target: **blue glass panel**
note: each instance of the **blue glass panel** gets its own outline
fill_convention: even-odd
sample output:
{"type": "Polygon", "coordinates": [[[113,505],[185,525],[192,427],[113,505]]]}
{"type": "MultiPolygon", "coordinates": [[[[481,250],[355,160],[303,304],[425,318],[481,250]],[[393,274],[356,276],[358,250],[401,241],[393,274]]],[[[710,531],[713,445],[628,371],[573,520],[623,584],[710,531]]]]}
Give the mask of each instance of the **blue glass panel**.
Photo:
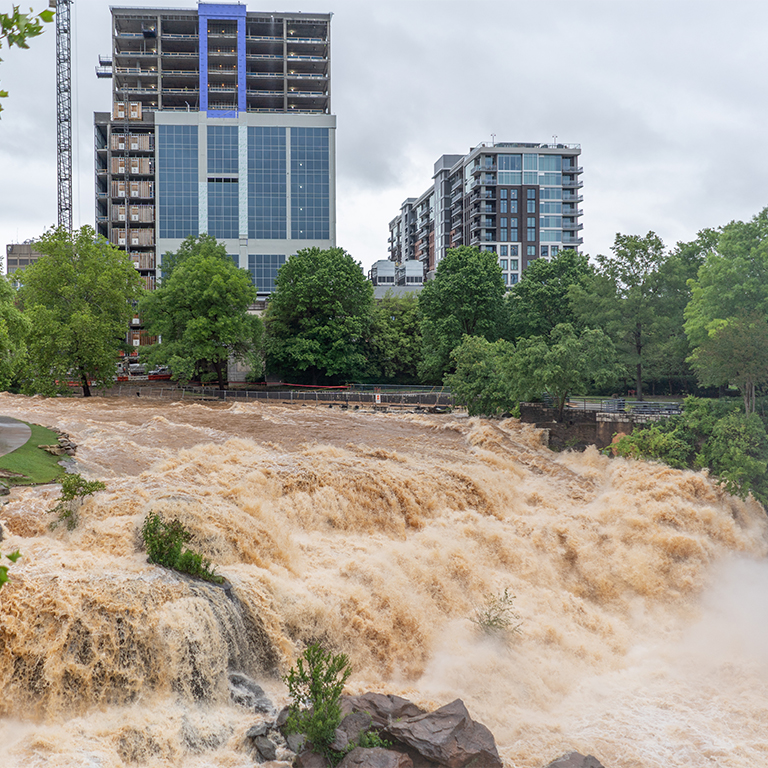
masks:
{"type": "Polygon", "coordinates": [[[291,238],[296,239],[330,239],[330,221],[329,128],[291,128],[291,238]]]}
{"type": "Polygon", "coordinates": [[[279,268],[286,262],[286,255],[266,254],[267,255],[254,254],[249,254],[248,259],[248,268],[250,272],[252,281],[254,285],[260,293],[274,291],[275,285],[275,279],[279,268]]]}
{"type": "Polygon", "coordinates": [[[287,230],[286,179],[286,140],[284,127],[248,127],[248,205],[249,237],[256,239],[285,239],[287,230]]]}
{"type": "Polygon", "coordinates": [[[208,174],[233,173],[238,173],[238,130],[236,126],[208,126],[207,133],[208,174]]]}
{"type": "Polygon", "coordinates": [[[198,235],[199,216],[198,211],[198,126],[178,126],[160,125],[157,129],[158,142],[157,147],[158,162],[157,167],[157,198],[159,238],[184,238],[190,235],[198,235]]]}
{"type": "Polygon", "coordinates": [[[208,181],[208,234],[218,238],[239,238],[239,204],[238,185],[237,181],[218,181],[208,181]]]}

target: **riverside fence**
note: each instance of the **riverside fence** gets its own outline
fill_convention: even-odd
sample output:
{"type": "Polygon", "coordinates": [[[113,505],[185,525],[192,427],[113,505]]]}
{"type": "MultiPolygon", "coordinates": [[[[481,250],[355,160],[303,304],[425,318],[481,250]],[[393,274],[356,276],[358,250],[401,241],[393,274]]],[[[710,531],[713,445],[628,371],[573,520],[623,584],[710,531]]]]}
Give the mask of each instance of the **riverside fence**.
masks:
{"type": "Polygon", "coordinates": [[[209,400],[290,404],[313,404],[338,405],[342,407],[369,406],[376,407],[451,408],[455,405],[451,392],[441,388],[428,388],[393,391],[330,389],[290,390],[256,390],[220,389],[209,387],[139,387],[127,383],[116,386],[104,393],[109,396],[160,398],[179,400],[209,400]]]}

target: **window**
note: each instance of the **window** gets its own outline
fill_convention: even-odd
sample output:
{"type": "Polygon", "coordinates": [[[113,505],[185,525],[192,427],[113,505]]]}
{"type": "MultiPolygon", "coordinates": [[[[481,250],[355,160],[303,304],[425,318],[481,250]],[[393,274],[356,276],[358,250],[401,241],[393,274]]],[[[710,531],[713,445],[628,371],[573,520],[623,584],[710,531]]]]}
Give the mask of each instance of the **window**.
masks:
{"type": "Polygon", "coordinates": [[[506,217],[501,217],[500,220],[500,226],[503,227],[507,227],[507,223],[508,221],[506,217]]]}
{"type": "Polygon", "coordinates": [[[500,254],[500,256],[507,256],[508,252],[508,246],[506,245],[501,245],[499,250],[500,254]]]}
{"type": "Polygon", "coordinates": [[[549,254],[549,247],[547,246],[543,246],[543,244],[540,248],[540,253],[541,257],[547,258],[549,254]]]}
{"type": "Polygon", "coordinates": [[[545,214],[562,214],[562,202],[552,202],[542,202],[540,205],[540,213],[545,214]]]}
{"type": "Polygon", "coordinates": [[[248,254],[248,268],[251,275],[251,280],[259,292],[272,292],[275,287],[275,280],[279,267],[285,263],[286,259],[285,255],[267,254],[268,255],[248,254]]]}
{"type": "Polygon", "coordinates": [[[536,197],[536,190],[534,189],[530,189],[530,187],[527,191],[527,199],[535,199],[536,197]]]}
{"type": "Polygon", "coordinates": [[[510,202],[510,213],[517,213],[518,211],[518,205],[517,200],[513,200],[511,201],[510,202]]]}
{"type": "Polygon", "coordinates": [[[540,226],[547,228],[562,228],[562,216],[540,216],[540,226]]]}
{"type": "Polygon", "coordinates": [[[527,227],[531,228],[536,226],[536,218],[534,217],[527,217],[527,227]]]}
{"type": "Polygon", "coordinates": [[[519,239],[518,234],[518,230],[517,228],[514,228],[510,229],[510,235],[509,240],[512,242],[517,242],[519,239]]]}
{"type": "Polygon", "coordinates": [[[519,280],[518,274],[514,273],[510,275],[510,284],[514,285],[518,283],[518,278],[519,280]]]}
{"type": "Polygon", "coordinates": [[[186,126],[159,125],[157,129],[158,133],[157,155],[158,205],[158,233],[160,238],[182,238],[199,233],[198,140],[198,125],[186,126]]]}
{"type": "Polygon", "coordinates": [[[496,250],[494,245],[487,245],[482,247],[482,251],[488,252],[495,253],[496,250]]]}
{"type": "Polygon", "coordinates": [[[522,183],[526,185],[535,185],[539,183],[539,174],[534,171],[527,171],[523,173],[523,179],[522,183]]]}
{"type": "Polygon", "coordinates": [[[535,200],[530,200],[530,198],[527,202],[527,212],[530,213],[535,213],[536,211],[536,204],[535,200]]]}
{"type": "Polygon", "coordinates": [[[558,155],[539,155],[538,160],[538,170],[543,171],[560,172],[562,169],[562,157],[558,155]]]}
{"type": "Polygon", "coordinates": [[[208,233],[217,238],[239,238],[239,200],[238,189],[239,185],[237,179],[208,180],[208,233]]]}
{"type": "Polygon", "coordinates": [[[518,190],[514,189],[512,190],[510,190],[510,198],[516,200],[518,197],[518,190]]]}
{"type": "MultiPolygon", "coordinates": [[[[522,183],[523,174],[518,171],[500,171],[498,173],[498,183],[505,185],[520,185],[522,183]]],[[[530,174],[534,177],[538,177],[535,172],[530,174]]],[[[531,183],[537,183],[535,181],[531,183]]]]}
{"type": "Polygon", "coordinates": [[[527,246],[527,256],[530,257],[535,257],[536,254],[536,250],[535,245],[531,245],[527,246]]]}
{"type": "MultiPolygon", "coordinates": [[[[504,272],[508,269],[508,260],[506,259],[500,259],[499,263],[500,267],[504,272]]],[[[504,246],[502,246],[502,250],[503,249],[507,248],[504,246]]]]}
{"type": "Polygon", "coordinates": [[[503,227],[500,229],[499,240],[504,241],[505,241],[509,238],[507,238],[508,230],[503,227]]]}
{"type": "Polygon", "coordinates": [[[500,199],[506,200],[508,196],[508,190],[506,189],[500,189],[499,194],[500,199]]]}
{"type": "MultiPolygon", "coordinates": [[[[519,249],[517,245],[513,245],[511,246],[510,247],[510,256],[518,256],[518,253],[519,249]]],[[[516,262],[514,262],[516,265],[511,268],[516,269],[517,269],[516,262]]]]}
{"type": "Polygon", "coordinates": [[[509,284],[509,275],[506,273],[504,273],[503,276],[504,284],[507,285],[509,284]]]}
{"type": "Polygon", "coordinates": [[[531,153],[527,153],[523,155],[523,171],[538,171],[538,155],[531,153]]]}
{"type": "Polygon", "coordinates": [[[543,173],[538,175],[538,182],[540,185],[553,186],[562,186],[562,173],[543,173]]]}
{"type": "MultiPolygon", "coordinates": [[[[518,259],[510,259],[509,264],[510,262],[510,270],[515,271],[517,271],[519,267],[519,263],[518,259]]],[[[517,248],[515,245],[515,252],[517,252],[517,248]]]]}
{"type": "Polygon", "coordinates": [[[541,188],[539,196],[541,200],[562,200],[562,188],[541,188]]]}
{"type": "Polygon", "coordinates": [[[250,238],[259,239],[285,239],[287,235],[286,175],[286,129],[282,127],[248,127],[248,229],[250,238]]]}
{"type": "Polygon", "coordinates": [[[517,154],[497,154],[498,168],[501,171],[521,171],[521,155],[517,154]]]}
{"type": "Polygon", "coordinates": [[[485,230],[483,239],[486,241],[492,241],[494,240],[493,231],[491,230],[485,230]]]}
{"type": "Polygon", "coordinates": [[[506,199],[500,201],[500,213],[507,213],[508,208],[508,204],[506,199]]]}
{"type": "Polygon", "coordinates": [[[536,230],[532,228],[527,228],[527,241],[531,242],[536,240],[536,230]]]}
{"type": "Polygon", "coordinates": [[[330,236],[330,220],[329,128],[301,128],[295,127],[291,129],[291,238],[296,239],[318,239],[327,240],[330,236]]]}
{"type": "Polygon", "coordinates": [[[238,173],[238,128],[234,126],[208,126],[207,132],[208,174],[238,173]]]}
{"type": "Polygon", "coordinates": [[[551,254],[554,258],[559,252],[559,246],[555,245],[551,245],[551,254]]]}

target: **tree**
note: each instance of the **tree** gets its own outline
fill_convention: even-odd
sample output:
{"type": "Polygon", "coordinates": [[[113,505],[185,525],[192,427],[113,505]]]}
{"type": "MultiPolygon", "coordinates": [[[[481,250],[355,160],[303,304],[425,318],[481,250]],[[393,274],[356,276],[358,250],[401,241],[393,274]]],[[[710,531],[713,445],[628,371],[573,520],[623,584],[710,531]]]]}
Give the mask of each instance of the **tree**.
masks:
{"type": "MultiPolygon", "coordinates": [[[[54,16],[54,11],[49,9],[42,11],[34,16],[30,8],[30,14],[21,13],[18,6],[13,6],[10,14],[0,14],[0,49],[4,40],[9,48],[15,46],[22,49],[29,49],[26,41],[43,33],[43,23],[48,23],[52,21],[54,16]]],[[[8,92],[0,89],[0,99],[8,96],[8,92]]],[[[2,112],[2,103],[0,103],[0,112],[2,112]]]]}
{"type": "Polygon", "coordinates": [[[494,342],[501,336],[504,320],[504,300],[505,288],[501,271],[495,253],[481,251],[475,247],[460,246],[449,250],[438,265],[434,279],[426,283],[419,297],[419,306],[422,317],[421,323],[423,354],[419,372],[424,379],[439,382],[452,368],[450,353],[459,344],[465,335],[482,337],[494,342]]]}
{"type": "Polygon", "coordinates": [[[278,271],[274,292],[269,302],[265,318],[267,364],[269,369],[285,376],[302,378],[313,383],[354,379],[365,375],[368,368],[364,345],[370,330],[374,287],[366,279],[359,264],[341,248],[322,249],[313,247],[297,251],[278,271]]]}
{"type": "Polygon", "coordinates": [[[731,222],[723,228],[716,245],[707,255],[691,285],[691,299],[685,310],[685,333],[694,351],[689,359],[704,381],[737,384],[742,391],[747,414],[754,409],[754,388],[767,380],[759,360],[765,325],[761,318],[768,317],[768,207],[747,222],[731,222]],[[726,349],[728,339],[737,344],[736,351],[744,350],[744,357],[726,349]],[[716,356],[711,362],[706,359],[710,353],[716,356]]]}
{"type": "Polygon", "coordinates": [[[148,351],[148,359],[155,364],[161,363],[169,366],[175,380],[189,380],[198,376],[203,381],[216,380],[220,389],[227,385],[227,367],[230,360],[247,361],[260,350],[262,335],[262,320],[248,312],[257,295],[247,271],[239,269],[227,254],[225,247],[209,235],[189,236],[174,256],[175,264],[169,276],[156,291],[146,294],[140,305],[140,311],[149,333],[160,336],[162,341],[148,351]]]}
{"type": "Polygon", "coordinates": [[[659,287],[658,272],[665,260],[664,245],[655,233],[649,232],[645,237],[616,234],[612,257],[598,256],[596,275],[582,285],[572,285],[570,292],[576,314],[585,325],[603,328],[617,347],[624,363],[634,374],[637,399],[643,400],[643,372],[647,359],[652,355],[654,345],[669,337],[669,320],[659,313],[659,287]]]}
{"type": "Polygon", "coordinates": [[[0,389],[7,390],[18,377],[23,368],[26,356],[26,340],[29,330],[29,321],[16,306],[17,294],[7,278],[0,276],[0,389]]]}
{"type": "Polygon", "coordinates": [[[576,327],[580,325],[571,305],[569,290],[571,285],[584,285],[585,281],[594,275],[594,269],[590,266],[588,257],[573,250],[564,250],[551,260],[538,259],[530,263],[519,282],[511,288],[506,299],[509,310],[509,330],[511,338],[516,339],[539,335],[546,336],[559,324],[568,323],[576,327]]]}
{"type": "Polygon", "coordinates": [[[565,405],[571,393],[585,390],[588,385],[606,386],[617,378],[620,368],[616,362],[616,350],[609,337],[601,329],[585,330],[578,336],[570,324],[560,324],[553,330],[548,339],[540,336],[520,340],[512,360],[511,369],[515,389],[519,399],[539,398],[545,391],[555,399],[558,420],[562,420],[565,405]]]}
{"type": "Polygon", "coordinates": [[[418,381],[418,365],[421,354],[421,337],[418,298],[414,293],[396,297],[389,292],[383,298],[374,302],[369,342],[369,376],[379,380],[401,383],[412,383],[418,381]]]}
{"type": "Polygon", "coordinates": [[[489,343],[484,337],[474,336],[465,336],[460,344],[450,353],[455,365],[455,373],[445,376],[445,383],[450,389],[456,403],[465,406],[470,416],[482,416],[491,417],[513,411],[518,402],[515,392],[513,379],[510,368],[515,349],[513,344],[504,340],[489,343]]]}
{"type": "Polygon", "coordinates": [[[101,387],[112,386],[119,351],[125,348],[125,338],[135,302],[142,294],[141,281],[128,254],[111,245],[87,225],[71,234],[61,227],[47,231],[34,247],[43,256],[24,270],[20,294],[24,312],[30,323],[25,391],[51,395],[66,390],[66,382],[73,377],[82,384],[84,397],[90,397],[90,381],[101,387]]]}
{"type": "Polygon", "coordinates": [[[743,313],[725,320],[715,320],[710,323],[708,335],[693,352],[689,359],[701,383],[707,385],[735,384],[739,389],[744,401],[744,411],[747,415],[755,412],[756,389],[759,384],[768,381],[768,319],[763,315],[754,312],[749,315],[743,313]]]}

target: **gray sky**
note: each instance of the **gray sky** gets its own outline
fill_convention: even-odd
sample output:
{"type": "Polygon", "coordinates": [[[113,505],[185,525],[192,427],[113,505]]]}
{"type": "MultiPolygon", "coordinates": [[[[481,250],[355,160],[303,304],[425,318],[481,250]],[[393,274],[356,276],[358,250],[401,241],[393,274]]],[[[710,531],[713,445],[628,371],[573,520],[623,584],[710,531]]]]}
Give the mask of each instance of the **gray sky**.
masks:
{"type": "MultiPolygon", "coordinates": [[[[332,12],[332,110],[337,116],[337,242],[366,266],[386,255],[388,224],[406,197],[417,196],[430,185],[433,163],[442,154],[461,153],[496,134],[496,141],[557,141],[582,145],[584,252],[608,253],[616,233],[643,234],[654,229],[668,245],[693,238],[701,228],[750,218],[768,204],[768,155],[758,150],[768,122],[766,93],[768,5],[764,0],[332,0],[281,3],[249,1],[248,10],[332,12]]],[[[57,217],[56,162],[55,28],[49,24],[43,36],[32,41],[28,51],[2,50],[0,87],[10,91],[0,122],[0,247],[40,235],[57,217]]],[[[104,0],[75,0],[73,7],[74,223],[93,225],[93,112],[110,110],[112,81],[95,79],[97,55],[111,51],[109,3],[104,0]]],[[[154,3],[125,0],[117,6],[196,7],[191,1],[164,0],[154,3]]],[[[20,5],[42,10],[48,0],[25,0],[20,5]]]]}

